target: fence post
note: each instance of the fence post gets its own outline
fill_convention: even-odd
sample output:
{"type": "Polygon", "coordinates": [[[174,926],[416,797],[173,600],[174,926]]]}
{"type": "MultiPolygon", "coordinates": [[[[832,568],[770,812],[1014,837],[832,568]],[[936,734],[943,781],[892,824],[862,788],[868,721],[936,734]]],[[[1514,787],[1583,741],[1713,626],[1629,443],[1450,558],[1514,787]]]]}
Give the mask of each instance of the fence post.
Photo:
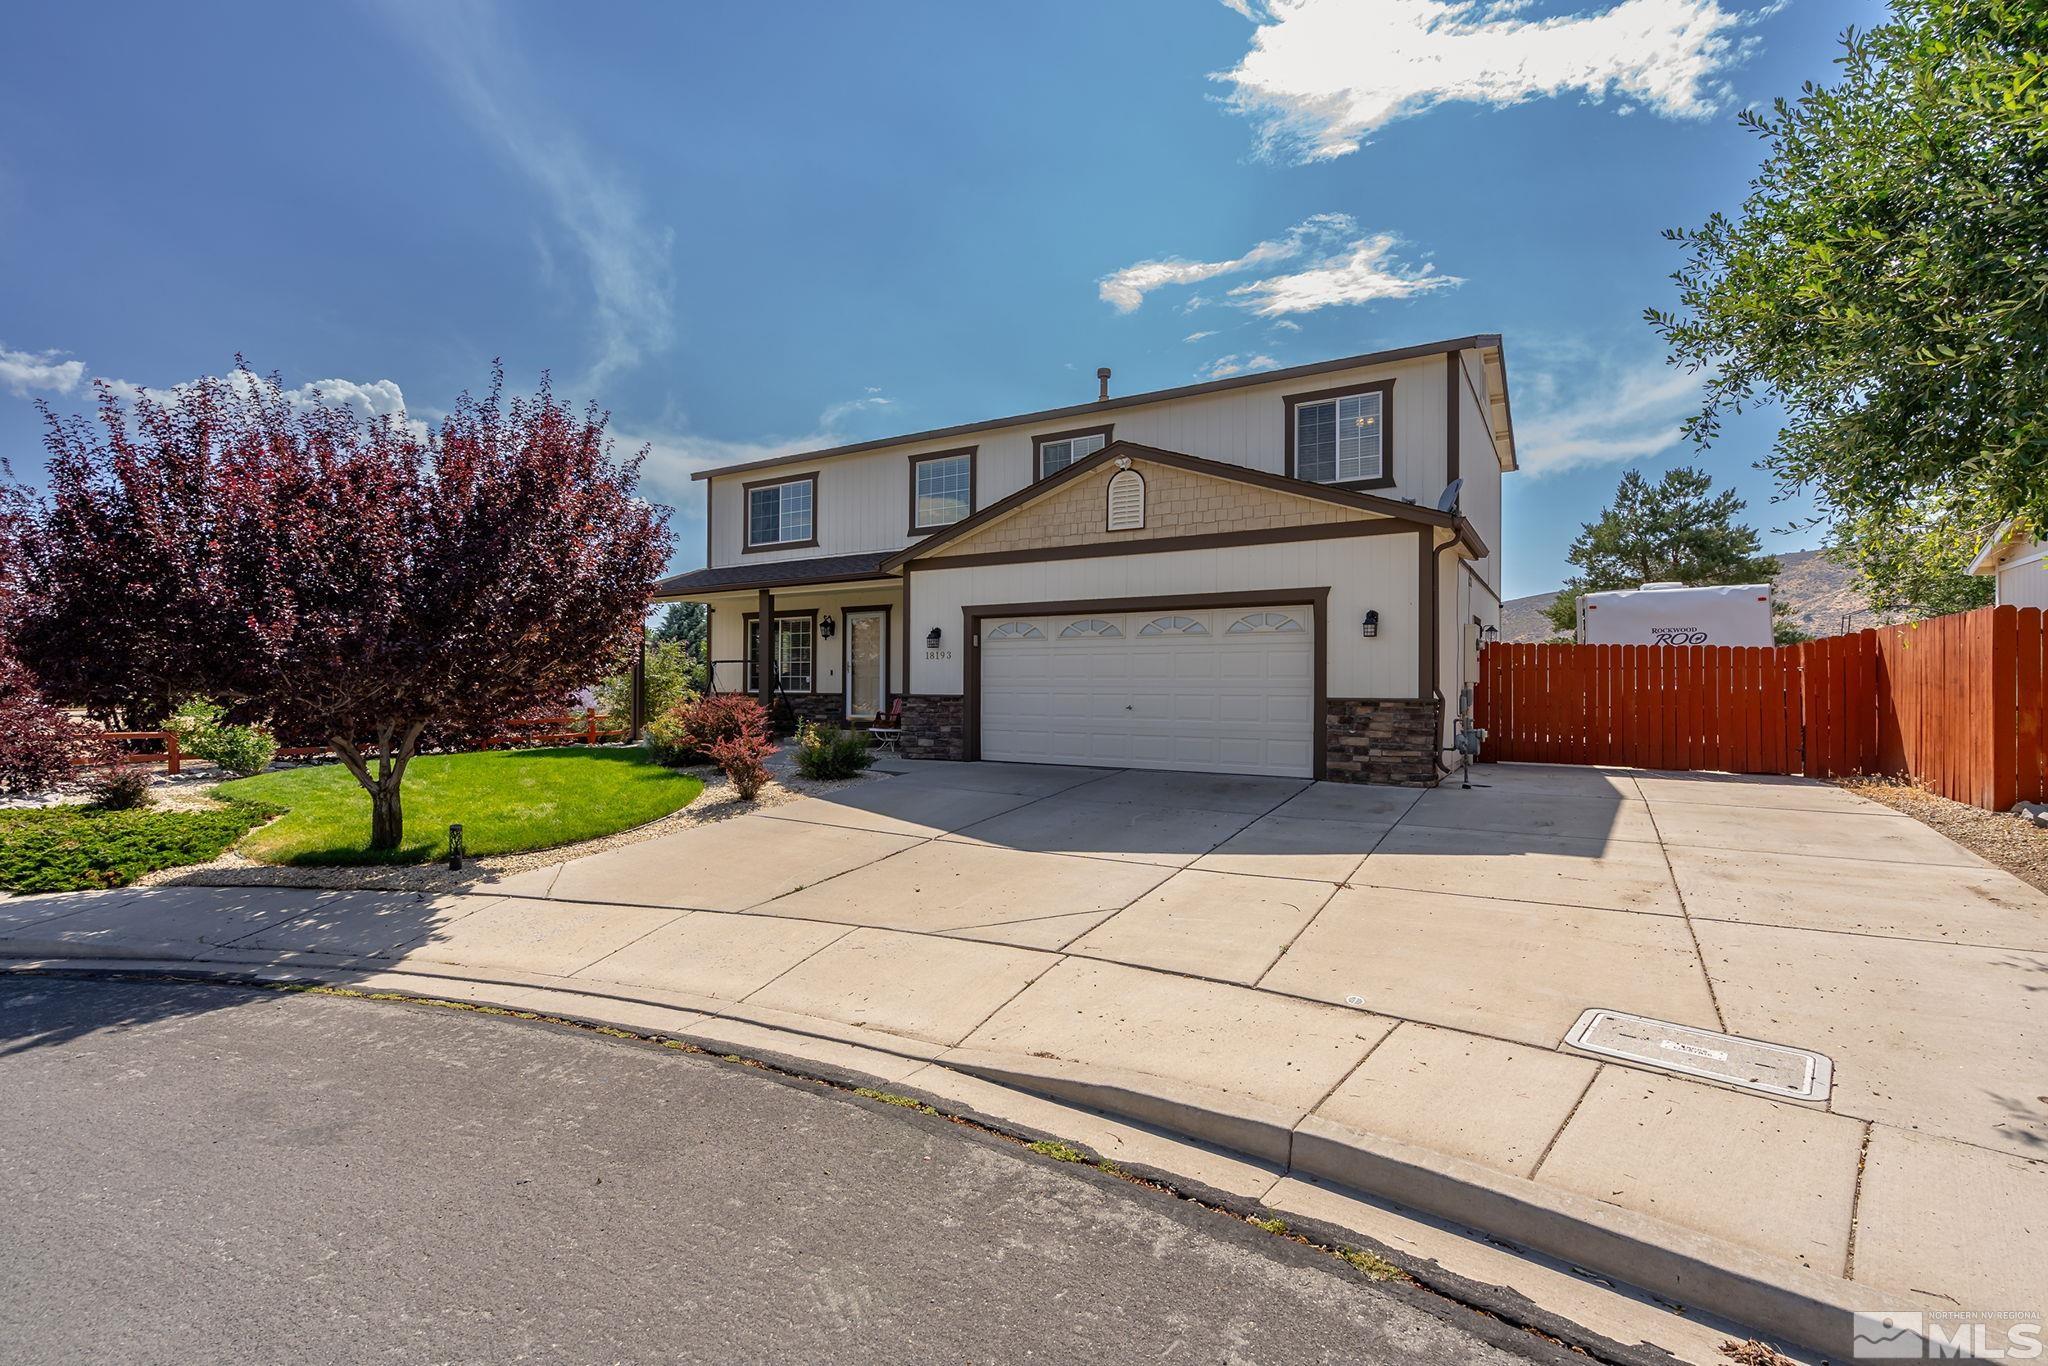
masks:
{"type": "Polygon", "coordinates": [[[586,744],[593,747],[597,742],[597,714],[594,707],[586,708],[586,744]]]}
{"type": "Polygon", "coordinates": [[[164,735],[166,746],[167,774],[176,777],[180,772],[181,761],[177,733],[166,731],[164,735]]]}
{"type": "Polygon", "coordinates": [[[2017,803],[2018,679],[2018,609],[2010,604],[1996,607],[1988,614],[1989,664],[1982,686],[1988,688],[1988,770],[1981,787],[1985,808],[2001,812],[2010,810],[2017,803]]]}

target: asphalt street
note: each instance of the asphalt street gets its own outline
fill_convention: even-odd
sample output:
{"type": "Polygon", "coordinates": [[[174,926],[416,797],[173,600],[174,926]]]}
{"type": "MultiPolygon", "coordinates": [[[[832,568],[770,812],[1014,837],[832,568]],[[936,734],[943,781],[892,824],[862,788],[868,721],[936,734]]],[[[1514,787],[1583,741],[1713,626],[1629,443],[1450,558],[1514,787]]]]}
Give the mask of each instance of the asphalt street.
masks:
{"type": "Polygon", "coordinates": [[[1507,1362],[1552,1350],[1458,1307],[1383,1290],[1327,1256],[1169,1195],[1047,1159],[973,1129],[728,1063],[575,1030],[439,1009],[191,984],[19,977],[0,981],[0,1349],[8,1362],[387,1361],[1507,1362]]]}

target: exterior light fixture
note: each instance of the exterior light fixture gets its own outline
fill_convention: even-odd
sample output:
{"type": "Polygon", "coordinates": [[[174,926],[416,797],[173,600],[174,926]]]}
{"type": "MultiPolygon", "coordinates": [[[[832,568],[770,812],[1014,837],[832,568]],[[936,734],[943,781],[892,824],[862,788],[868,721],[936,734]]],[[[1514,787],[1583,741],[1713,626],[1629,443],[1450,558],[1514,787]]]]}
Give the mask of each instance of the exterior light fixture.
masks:
{"type": "Polygon", "coordinates": [[[1499,628],[1494,625],[1486,625],[1480,631],[1480,642],[1482,646],[1497,644],[1499,639],[1499,628]]]}
{"type": "Polygon", "coordinates": [[[934,627],[928,633],[926,639],[926,649],[938,649],[942,638],[942,628],[934,627]]]}
{"type": "Polygon", "coordinates": [[[1362,637],[1367,638],[1374,638],[1378,635],[1379,623],[1379,615],[1377,610],[1367,610],[1362,623],[1362,637]]]}
{"type": "Polygon", "coordinates": [[[834,637],[836,630],[835,622],[829,615],[820,618],[819,627],[819,634],[822,640],[830,640],[834,637]]]}

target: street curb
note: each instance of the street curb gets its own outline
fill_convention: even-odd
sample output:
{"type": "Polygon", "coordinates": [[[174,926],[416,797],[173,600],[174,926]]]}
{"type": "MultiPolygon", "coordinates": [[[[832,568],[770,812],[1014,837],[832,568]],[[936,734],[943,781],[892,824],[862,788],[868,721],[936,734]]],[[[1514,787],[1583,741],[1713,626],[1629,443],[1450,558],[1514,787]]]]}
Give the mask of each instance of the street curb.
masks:
{"type": "MultiPolygon", "coordinates": [[[[660,1027],[663,1034],[719,1054],[729,1049],[708,1026],[724,1021],[827,1047],[940,1066],[1253,1156],[1294,1174],[1321,1178],[1549,1256],[1839,1360],[1850,1355],[1854,1306],[1898,1298],[1614,1206],[1231,1093],[1133,1071],[979,1049],[941,1048],[919,1040],[893,1040],[907,1048],[878,1050],[860,1041],[872,1031],[719,1001],[655,991],[624,998],[518,972],[491,979],[458,976],[455,965],[435,964],[425,972],[395,964],[319,963],[286,957],[257,960],[173,958],[104,946],[40,953],[19,940],[0,945],[0,972],[188,974],[262,985],[302,983],[361,988],[365,979],[411,978],[418,986],[396,990],[425,998],[462,986],[473,1002],[643,1032],[651,1026],[614,1012],[630,1003],[695,1018],[660,1027]]],[[[787,1049],[748,1048],[749,1055],[782,1067],[860,1084],[901,1085],[847,1064],[811,1057],[798,1041],[787,1049]]]]}

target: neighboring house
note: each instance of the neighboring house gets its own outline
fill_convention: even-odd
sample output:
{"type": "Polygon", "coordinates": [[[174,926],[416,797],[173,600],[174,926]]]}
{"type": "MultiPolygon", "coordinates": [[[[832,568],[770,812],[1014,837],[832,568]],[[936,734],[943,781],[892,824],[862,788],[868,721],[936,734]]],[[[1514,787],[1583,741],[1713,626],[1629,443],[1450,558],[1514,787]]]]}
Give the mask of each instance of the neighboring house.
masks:
{"type": "Polygon", "coordinates": [[[1412,783],[1430,781],[1462,689],[1474,680],[1480,629],[1499,623],[1501,475],[1517,467],[1500,337],[1484,334],[1125,397],[1102,396],[1090,403],[729,466],[695,475],[708,483],[707,567],[662,581],[657,598],[707,603],[714,688],[731,691],[778,686],[800,716],[832,721],[874,719],[901,695],[905,753],[918,757],[1091,764],[1412,783]],[[771,624],[774,678],[756,676],[761,620],[771,624]],[[1463,481],[1454,511],[1438,508],[1452,480],[1463,481]]]}
{"type": "Polygon", "coordinates": [[[2048,543],[2027,533],[2014,519],[2008,519],[1992,535],[1970,566],[1970,573],[1995,579],[1996,604],[2048,609],[2048,543]]]}

